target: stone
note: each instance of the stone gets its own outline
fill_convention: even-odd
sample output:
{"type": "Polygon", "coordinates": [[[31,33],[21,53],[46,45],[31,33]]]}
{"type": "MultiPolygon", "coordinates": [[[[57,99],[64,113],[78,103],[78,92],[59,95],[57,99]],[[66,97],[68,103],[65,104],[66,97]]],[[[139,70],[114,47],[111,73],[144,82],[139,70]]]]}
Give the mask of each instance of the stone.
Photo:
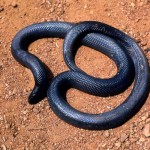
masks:
{"type": "Polygon", "coordinates": [[[144,142],[145,140],[145,138],[141,137],[139,140],[139,142],[144,142]]]}
{"type": "Polygon", "coordinates": [[[121,142],[117,142],[116,144],[115,142],[115,146],[118,148],[122,147],[121,146],[121,142]]]}
{"type": "Polygon", "coordinates": [[[2,7],[0,7],[0,12],[4,11],[4,8],[2,7]]]}
{"type": "Polygon", "coordinates": [[[125,3],[123,2],[119,3],[123,6],[125,6],[125,3]]]}
{"type": "Polygon", "coordinates": [[[149,136],[150,138],[150,123],[148,124],[146,124],[143,130],[143,132],[144,136],[148,138],[149,136]]]}
{"type": "Polygon", "coordinates": [[[135,3],[131,3],[131,6],[134,7],[135,7],[135,3]]]}
{"type": "Polygon", "coordinates": [[[18,5],[16,1],[13,1],[11,5],[14,9],[15,8],[19,6],[18,5]]]}
{"type": "Polygon", "coordinates": [[[109,131],[105,130],[107,131],[104,131],[104,135],[105,137],[109,137],[110,135],[109,131]]]}
{"type": "Polygon", "coordinates": [[[120,140],[122,143],[126,141],[125,140],[128,138],[128,135],[124,133],[122,133],[120,139],[120,140]]]}
{"type": "Polygon", "coordinates": [[[6,146],[3,144],[1,146],[2,150],[7,150],[6,146]]]}
{"type": "Polygon", "coordinates": [[[39,108],[33,108],[33,112],[37,114],[41,112],[40,111],[39,108]]]}

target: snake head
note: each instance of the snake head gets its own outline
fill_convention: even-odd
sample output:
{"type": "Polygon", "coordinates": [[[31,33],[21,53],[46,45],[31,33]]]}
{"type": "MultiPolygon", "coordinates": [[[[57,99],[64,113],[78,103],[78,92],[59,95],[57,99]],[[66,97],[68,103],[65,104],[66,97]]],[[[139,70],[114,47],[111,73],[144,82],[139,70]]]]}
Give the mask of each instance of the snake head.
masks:
{"type": "Polygon", "coordinates": [[[36,86],[36,84],[28,99],[28,102],[31,104],[36,104],[46,97],[47,93],[47,86],[46,85],[44,86],[36,86]]]}

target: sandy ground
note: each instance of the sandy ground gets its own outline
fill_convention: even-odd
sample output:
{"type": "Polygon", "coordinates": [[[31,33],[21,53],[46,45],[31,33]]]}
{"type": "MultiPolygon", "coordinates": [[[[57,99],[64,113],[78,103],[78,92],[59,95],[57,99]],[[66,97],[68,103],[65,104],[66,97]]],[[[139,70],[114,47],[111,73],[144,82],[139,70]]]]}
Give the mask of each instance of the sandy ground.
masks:
{"type": "MultiPolygon", "coordinates": [[[[94,20],[106,23],[115,27],[125,32],[137,40],[137,41],[142,48],[148,60],[150,60],[150,4],[149,0],[93,0],[95,1],[87,0],[31,0],[27,1],[17,0],[0,0],[0,150],[77,150],[133,150],[150,150],[150,100],[149,96],[143,107],[135,116],[122,126],[115,129],[104,131],[90,131],[76,128],[60,120],[50,109],[46,98],[37,105],[29,105],[27,101],[29,95],[34,85],[33,77],[30,71],[15,61],[11,54],[10,49],[11,42],[14,36],[19,30],[28,25],[39,22],[46,21],[58,20],[62,21],[75,22],[87,20],[94,20]]],[[[72,89],[67,93],[67,97],[70,104],[77,109],[85,112],[96,113],[100,113],[111,110],[124,101],[133,88],[131,87],[123,93],[114,97],[104,98],[92,96],[79,91],[72,89]]],[[[92,76],[105,78],[115,75],[117,69],[114,63],[107,57],[100,53],[85,47],[81,47],[78,51],[76,57],[76,62],[79,67],[92,76]]],[[[33,53],[46,63],[55,76],[60,73],[68,69],[64,62],[62,54],[62,47],[63,41],[59,39],[43,39],[35,42],[30,46],[29,51],[33,53]]]]}

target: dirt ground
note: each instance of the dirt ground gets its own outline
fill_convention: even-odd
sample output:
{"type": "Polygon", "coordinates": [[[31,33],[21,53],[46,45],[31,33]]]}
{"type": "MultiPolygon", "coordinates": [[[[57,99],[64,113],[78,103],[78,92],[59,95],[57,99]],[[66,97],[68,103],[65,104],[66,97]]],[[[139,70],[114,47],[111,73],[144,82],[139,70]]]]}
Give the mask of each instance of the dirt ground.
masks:
{"type": "MultiPolygon", "coordinates": [[[[138,113],[124,125],[114,129],[103,131],[90,131],[77,128],[70,125],[59,119],[50,109],[46,98],[36,105],[29,105],[27,101],[29,95],[34,85],[33,77],[30,71],[15,61],[11,54],[10,47],[12,39],[17,32],[28,25],[39,22],[57,20],[71,22],[75,22],[87,20],[94,20],[106,23],[115,27],[125,32],[137,40],[150,62],[150,1],[148,0],[92,0],[25,0],[0,0],[0,150],[78,150],[142,150],[150,150],[150,96],[144,105],[138,113]]],[[[131,87],[123,93],[114,97],[104,98],[92,96],[71,88],[67,94],[67,98],[70,104],[77,109],[85,112],[96,113],[100,113],[111,110],[124,101],[132,89],[131,87]]],[[[92,76],[105,78],[115,75],[117,69],[114,63],[107,57],[100,53],[85,47],[81,47],[77,53],[76,58],[76,62],[79,67],[92,76]]],[[[62,48],[63,40],[57,39],[43,39],[35,42],[30,46],[29,51],[33,53],[46,63],[55,76],[60,73],[68,69],[64,62],[62,54],[62,48]]]]}

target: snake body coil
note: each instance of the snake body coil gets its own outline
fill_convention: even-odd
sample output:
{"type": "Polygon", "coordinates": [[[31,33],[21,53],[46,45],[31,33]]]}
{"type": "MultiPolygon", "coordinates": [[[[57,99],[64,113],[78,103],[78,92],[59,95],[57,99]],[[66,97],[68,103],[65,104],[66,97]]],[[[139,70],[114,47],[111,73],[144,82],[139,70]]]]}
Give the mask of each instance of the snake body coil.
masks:
{"type": "Polygon", "coordinates": [[[144,102],[148,94],[149,90],[149,73],[148,64],[146,59],[142,51],[138,46],[134,40],[122,32],[112,27],[102,23],[91,21],[86,22],[82,22],[78,24],[74,24],[62,22],[51,22],[35,24],[27,27],[22,30],[17,34],[13,40],[11,48],[12,48],[12,53],[15,59],[23,65],[27,67],[32,71],[35,81],[35,86],[32,92],[29,97],[29,103],[33,104],[38,102],[46,96],[46,91],[48,97],[49,103],[53,111],[62,119],[71,124],[81,128],[90,129],[107,129],[116,127],[122,124],[132,117],[139,109],[144,102]],[[128,98],[119,106],[112,110],[108,112],[100,114],[89,114],[81,112],[75,109],[68,104],[65,97],[66,93],[69,88],[75,88],[83,91],[87,93],[99,96],[109,96],[121,93],[123,91],[131,84],[134,78],[135,73],[135,83],[132,91],[128,98]],[[30,44],[34,41],[41,38],[46,38],[50,37],[54,37],[65,38],[63,50],[64,57],[66,63],[71,70],[60,74],[52,80],[52,82],[49,87],[49,83],[46,70],[42,62],[35,56],[31,54],[27,51],[30,44]],[[75,64],[74,55],[78,47],[82,44],[102,52],[113,60],[116,64],[118,69],[118,73],[114,77],[107,79],[101,79],[92,77],[88,75],[83,71],[78,68],[75,64]]]}

